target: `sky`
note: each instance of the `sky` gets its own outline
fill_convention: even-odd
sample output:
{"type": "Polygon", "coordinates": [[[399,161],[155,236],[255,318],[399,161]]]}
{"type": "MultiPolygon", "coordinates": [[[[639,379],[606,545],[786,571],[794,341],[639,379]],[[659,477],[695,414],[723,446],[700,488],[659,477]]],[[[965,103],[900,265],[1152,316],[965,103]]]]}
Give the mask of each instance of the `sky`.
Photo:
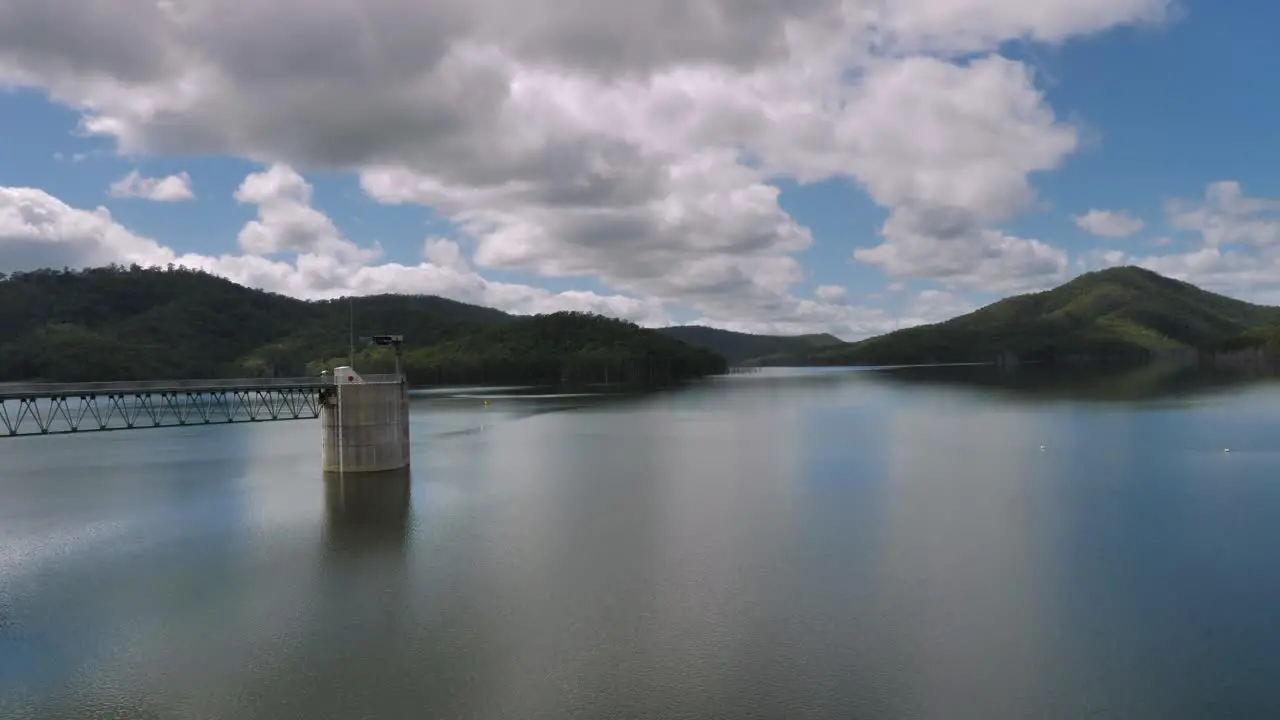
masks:
{"type": "Polygon", "coordinates": [[[0,273],[115,263],[197,267],[246,285],[309,299],[380,293],[433,294],[522,314],[583,309],[651,325],[690,323],[765,333],[829,332],[850,340],[954,316],[1005,296],[1052,287],[1086,271],[1132,263],[1243,299],[1280,304],[1280,179],[1276,167],[1280,3],[1240,0],[482,0],[0,0],[0,273]]]}

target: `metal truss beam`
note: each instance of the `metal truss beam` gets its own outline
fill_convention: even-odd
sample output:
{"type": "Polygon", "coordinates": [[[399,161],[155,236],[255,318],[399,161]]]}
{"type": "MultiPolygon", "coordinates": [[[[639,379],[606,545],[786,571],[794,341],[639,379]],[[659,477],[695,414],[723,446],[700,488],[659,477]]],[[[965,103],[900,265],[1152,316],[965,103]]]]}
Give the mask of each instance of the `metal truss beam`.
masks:
{"type": "Polygon", "coordinates": [[[204,387],[176,390],[154,390],[77,394],[54,393],[19,396],[7,392],[0,396],[0,437],[65,434],[128,429],[304,419],[314,419],[320,416],[322,387],[292,387],[281,384],[257,388],[239,387],[204,387]]]}

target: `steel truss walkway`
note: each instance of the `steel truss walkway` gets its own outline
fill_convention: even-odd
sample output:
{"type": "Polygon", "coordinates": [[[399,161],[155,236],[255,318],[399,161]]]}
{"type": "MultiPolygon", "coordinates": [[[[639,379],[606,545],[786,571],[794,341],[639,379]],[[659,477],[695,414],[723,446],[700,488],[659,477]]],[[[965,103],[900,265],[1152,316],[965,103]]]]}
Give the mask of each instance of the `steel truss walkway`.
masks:
{"type": "Polygon", "coordinates": [[[63,434],[127,429],[319,418],[323,394],[334,387],[331,375],[327,377],[60,384],[26,384],[0,385],[0,437],[63,434]]]}

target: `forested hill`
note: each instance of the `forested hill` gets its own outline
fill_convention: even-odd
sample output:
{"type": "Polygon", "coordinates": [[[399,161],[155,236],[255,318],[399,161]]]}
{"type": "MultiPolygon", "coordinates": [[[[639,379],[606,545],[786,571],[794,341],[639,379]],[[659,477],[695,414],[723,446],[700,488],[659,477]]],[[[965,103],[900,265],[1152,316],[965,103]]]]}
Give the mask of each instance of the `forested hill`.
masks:
{"type": "Polygon", "coordinates": [[[905,329],[862,341],[789,355],[758,359],[760,365],[869,365],[991,361],[1006,353],[1025,361],[1054,361],[1067,358],[1141,360],[1162,352],[1191,349],[1218,350],[1259,346],[1280,341],[1280,308],[1262,306],[1219,295],[1138,267],[1120,267],[1084,274],[1052,290],[1007,298],[968,314],[941,323],[905,329]]]}
{"type": "Polygon", "coordinates": [[[814,334],[795,336],[771,336],[735,332],[694,325],[662,328],[658,331],[689,344],[710,349],[722,355],[732,364],[763,356],[807,352],[817,348],[844,344],[840,339],[828,334],[814,334]]]}
{"type": "MultiPolygon", "coordinates": [[[[406,352],[404,359],[404,370],[413,384],[448,384],[489,382],[599,384],[603,383],[662,384],[688,378],[723,373],[728,363],[722,356],[624,321],[586,313],[562,312],[548,315],[516,317],[507,322],[485,326],[462,337],[406,352]]],[[[367,350],[356,362],[376,371],[390,371],[395,365],[389,350],[367,350]]]]}
{"type": "MultiPolygon", "coordinates": [[[[406,370],[415,382],[478,382],[676,380],[720,371],[729,363],[793,365],[898,364],[989,361],[1005,353],[1026,361],[1082,357],[1139,359],[1161,351],[1185,349],[1231,349],[1264,346],[1280,351],[1280,308],[1264,307],[1219,295],[1130,266],[1085,274],[1051,291],[1011,297],[944,323],[911,328],[856,343],[843,343],[828,334],[793,337],[759,336],[688,325],[647,331],[630,323],[579,313],[524,317],[432,296],[380,295],[353,299],[356,334],[397,333],[406,336],[406,370]]],[[[76,381],[247,376],[294,376],[311,374],[348,353],[349,304],[347,300],[310,302],[251,289],[196,270],[107,267],[80,271],[40,270],[0,279],[0,383],[27,380],[76,381]]],[[[356,366],[384,367],[390,358],[362,348],[356,366]]]]}
{"type": "MultiPolygon", "coordinates": [[[[108,267],[77,271],[42,270],[0,278],[0,381],[82,381],[249,376],[298,376],[316,373],[329,361],[348,356],[350,314],[347,300],[308,302],[243,287],[224,279],[193,270],[108,267]]],[[[396,333],[406,336],[407,371],[413,380],[475,382],[676,380],[723,371],[724,357],[625,322],[577,312],[519,318],[496,310],[429,296],[384,295],[354,298],[355,334],[396,333]]],[[[363,348],[357,363],[380,364],[388,359],[363,348]]]]}

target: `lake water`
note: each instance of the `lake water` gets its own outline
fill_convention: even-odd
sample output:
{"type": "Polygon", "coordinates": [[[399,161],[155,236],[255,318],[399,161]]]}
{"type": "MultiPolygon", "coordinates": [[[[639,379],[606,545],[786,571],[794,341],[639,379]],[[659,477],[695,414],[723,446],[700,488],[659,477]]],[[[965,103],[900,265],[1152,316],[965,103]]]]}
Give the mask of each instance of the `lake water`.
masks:
{"type": "Polygon", "coordinates": [[[468,390],[465,399],[426,394],[413,401],[413,479],[376,485],[321,480],[316,421],[0,440],[0,718],[297,719],[416,718],[1280,718],[1280,386],[1152,369],[1102,377],[1047,378],[954,368],[927,371],[777,371],[730,377],[641,398],[508,397],[509,391],[468,390]]]}

